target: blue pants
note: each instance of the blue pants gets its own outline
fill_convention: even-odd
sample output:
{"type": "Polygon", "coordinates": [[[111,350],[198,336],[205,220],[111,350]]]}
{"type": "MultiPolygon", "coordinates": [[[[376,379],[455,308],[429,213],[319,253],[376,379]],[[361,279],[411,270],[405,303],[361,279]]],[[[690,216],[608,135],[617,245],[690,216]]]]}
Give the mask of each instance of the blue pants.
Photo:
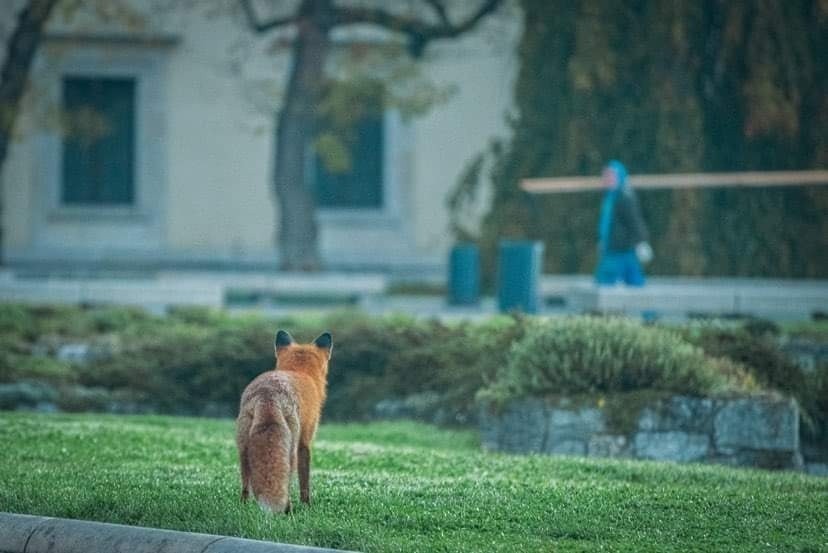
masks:
{"type": "Polygon", "coordinates": [[[602,253],[595,275],[595,279],[598,285],[615,285],[619,280],[630,286],[643,286],[645,283],[645,279],[641,265],[637,257],[633,251],[625,252],[606,252],[602,253]]]}

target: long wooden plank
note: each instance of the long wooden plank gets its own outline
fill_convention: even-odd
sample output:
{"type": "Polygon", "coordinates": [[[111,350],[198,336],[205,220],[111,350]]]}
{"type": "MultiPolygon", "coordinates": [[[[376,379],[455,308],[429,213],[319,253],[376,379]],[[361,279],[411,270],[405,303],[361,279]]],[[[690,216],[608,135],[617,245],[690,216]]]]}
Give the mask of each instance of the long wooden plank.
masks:
{"type": "MultiPolygon", "coordinates": [[[[760,187],[783,186],[822,185],[828,184],[828,170],[810,170],[806,171],[785,171],[705,173],[645,174],[629,176],[629,183],[638,189],[697,188],[720,187],[760,187]]],[[[521,184],[524,191],[535,194],[575,192],[581,191],[598,190],[604,189],[599,176],[589,177],[565,177],[524,179],[521,184]]]]}

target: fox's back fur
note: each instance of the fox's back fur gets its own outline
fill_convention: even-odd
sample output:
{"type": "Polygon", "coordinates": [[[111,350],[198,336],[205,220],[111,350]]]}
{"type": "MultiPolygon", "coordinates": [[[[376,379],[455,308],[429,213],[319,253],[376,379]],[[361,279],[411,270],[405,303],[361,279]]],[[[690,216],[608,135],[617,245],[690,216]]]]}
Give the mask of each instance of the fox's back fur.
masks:
{"type": "Polygon", "coordinates": [[[287,333],[279,332],[276,344],[277,363],[275,369],[261,374],[247,386],[242,396],[237,424],[237,436],[242,482],[242,499],[247,499],[251,493],[264,509],[276,512],[290,511],[289,486],[292,472],[299,471],[301,500],[309,503],[309,478],[310,448],[317,429],[326,393],[327,370],[331,347],[330,334],[323,334],[313,344],[301,345],[295,344],[287,333]]]}

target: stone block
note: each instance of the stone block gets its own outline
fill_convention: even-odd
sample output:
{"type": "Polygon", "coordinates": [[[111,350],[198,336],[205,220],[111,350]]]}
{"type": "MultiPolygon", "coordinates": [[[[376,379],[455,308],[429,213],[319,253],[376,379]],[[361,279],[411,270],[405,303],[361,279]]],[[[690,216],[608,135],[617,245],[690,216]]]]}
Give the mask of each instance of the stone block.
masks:
{"type": "Polygon", "coordinates": [[[715,416],[714,423],[714,437],[716,449],[724,452],[745,449],[758,450],[799,451],[799,416],[797,407],[793,399],[762,398],[744,398],[724,401],[715,416]]]}
{"type": "Polygon", "coordinates": [[[607,435],[596,435],[592,436],[588,443],[587,450],[589,456],[598,457],[620,457],[627,456],[629,452],[628,447],[628,441],[626,436],[620,435],[607,435]]]}
{"type": "Polygon", "coordinates": [[[828,477],[828,463],[807,463],[805,466],[805,471],[809,474],[815,476],[828,477]]]}
{"type": "Polygon", "coordinates": [[[56,353],[56,358],[60,361],[83,364],[88,362],[92,348],[89,343],[68,343],[60,346],[59,347],[56,353]]]}
{"type": "Polygon", "coordinates": [[[805,467],[801,454],[797,451],[775,450],[741,450],[723,455],[718,452],[711,460],[717,463],[731,466],[750,467],[775,470],[786,469],[803,470],[805,467]]]}
{"type": "Polygon", "coordinates": [[[500,417],[491,411],[488,406],[480,407],[478,416],[481,444],[484,451],[498,451],[500,448],[500,430],[501,426],[500,417]]]}
{"type": "Polygon", "coordinates": [[[22,408],[36,408],[40,405],[45,404],[49,404],[54,405],[54,401],[59,397],[58,391],[51,385],[35,381],[28,381],[24,380],[7,384],[0,384],[0,409],[6,410],[10,410],[22,408]]]}
{"type": "Polygon", "coordinates": [[[540,453],[544,451],[547,440],[547,425],[548,421],[546,405],[540,400],[526,400],[509,404],[500,414],[494,414],[485,410],[480,415],[484,418],[482,424],[482,442],[486,449],[508,452],[525,453],[540,453]]]}
{"type": "Polygon", "coordinates": [[[585,442],[577,440],[564,440],[560,441],[547,443],[544,453],[562,455],[578,455],[582,456],[587,454],[587,445],[585,442]]]}
{"type": "Polygon", "coordinates": [[[643,409],[638,420],[638,429],[644,431],[662,431],[679,430],[694,433],[711,433],[713,425],[714,401],[708,398],[697,398],[685,396],[675,396],[660,401],[643,409]]]}
{"type": "Polygon", "coordinates": [[[565,409],[553,408],[548,410],[549,417],[548,424],[550,441],[562,441],[572,439],[586,442],[593,434],[605,432],[605,423],[603,413],[598,408],[565,409]]]}
{"type": "Polygon", "coordinates": [[[603,414],[598,408],[579,408],[565,409],[557,407],[546,409],[548,414],[546,444],[545,451],[554,454],[568,454],[585,455],[587,451],[587,444],[594,434],[604,432],[605,424],[603,414]]]}
{"type": "Polygon", "coordinates": [[[646,459],[686,462],[704,459],[708,455],[710,448],[710,438],[704,434],[689,433],[681,431],[647,432],[637,432],[634,438],[634,449],[636,457],[646,459]]]}

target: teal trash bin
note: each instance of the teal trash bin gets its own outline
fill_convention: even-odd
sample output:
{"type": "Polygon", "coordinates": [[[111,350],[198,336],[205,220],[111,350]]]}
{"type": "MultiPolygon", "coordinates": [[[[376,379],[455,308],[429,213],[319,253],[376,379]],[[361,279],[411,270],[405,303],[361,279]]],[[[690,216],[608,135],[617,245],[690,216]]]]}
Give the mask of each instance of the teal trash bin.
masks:
{"type": "Polygon", "coordinates": [[[501,312],[519,311],[531,314],[539,312],[539,284],[542,267],[544,246],[541,242],[527,241],[505,240],[500,242],[499,253],[498,282],[498,305],[501,312]]]}
{"type": "Polygon", "coordinates": [[[449,263],[449,273],[448,300],[450,305],[475,305],[479,304],[480,282],[480,262],[479,249],[475,244],[463,243],[452,248],[449,263]]]}

